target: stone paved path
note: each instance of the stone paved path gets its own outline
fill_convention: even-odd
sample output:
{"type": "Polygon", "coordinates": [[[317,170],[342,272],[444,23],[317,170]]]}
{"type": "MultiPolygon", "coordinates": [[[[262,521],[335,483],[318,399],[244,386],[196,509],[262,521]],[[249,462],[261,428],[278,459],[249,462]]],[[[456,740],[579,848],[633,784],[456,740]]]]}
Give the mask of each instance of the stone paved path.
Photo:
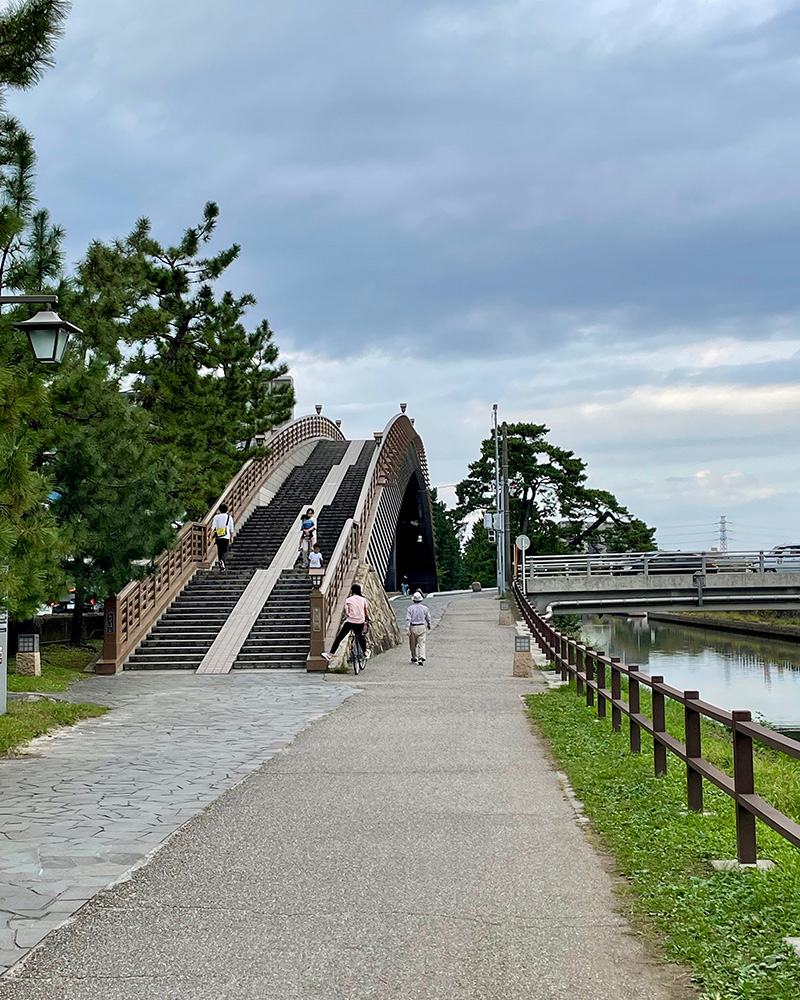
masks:
{"type": "Polygon", "coordinates": [[[197,816],[127,882],[90,899],[71,925],[49,935],[28,961],[0,979],[0,1000],[430,1000],[672,1000],[685,995],[670,968],[657,965],[618,911],[612,878],[578,824],[545,751],[531,730],[519,697],[538,683],[510,678],[514,629],[497,626],[498,602],[487,598],[452,601],[429,641],[429,660],[423,667],[409,665],[404,647],[374,658],[363,675],[334,683],[362,691],[304,732],[287,748],[197,816]]]}
{"type": "Polygon", "coordinates": [[[230,677],[195,677],[194,673],[127,672],[119,677],[90,677],[72,688],[71,698],[116,707],[113,712],[33,743],[34,756],[0,761],[0,974],[95,894],[143,861],[164,839],[223,792],[282,749],[314,719],[338,706],[353,690],[309,675],[253,671],[230,677]]]}

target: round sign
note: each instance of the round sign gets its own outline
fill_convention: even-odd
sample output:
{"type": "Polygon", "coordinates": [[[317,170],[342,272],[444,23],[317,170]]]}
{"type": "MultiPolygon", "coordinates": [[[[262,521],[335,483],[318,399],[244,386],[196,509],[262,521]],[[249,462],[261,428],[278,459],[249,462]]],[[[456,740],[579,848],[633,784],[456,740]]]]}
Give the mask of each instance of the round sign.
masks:
{"type": "Polygon", "coordinates": [[[516,537],[515,542],[516,547],[523,552],[530,548],[531,543],[530,539],[527,535],[521,534],[516,537]]]}

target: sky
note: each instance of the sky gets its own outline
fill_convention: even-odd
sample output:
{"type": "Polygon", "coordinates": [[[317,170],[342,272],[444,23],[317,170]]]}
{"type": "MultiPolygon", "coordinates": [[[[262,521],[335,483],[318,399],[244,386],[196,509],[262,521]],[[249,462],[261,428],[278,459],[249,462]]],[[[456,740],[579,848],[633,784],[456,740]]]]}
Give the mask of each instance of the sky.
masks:
{"type": "Polygon", "coordinates": [[[308,0],[300,6],[265,0],[137,0],[137,4],[76,0],[53,69],[33,91],[11,94],[7,105],[37,137],[39,199],[68,231],[68,260],[78,261],[90,240],[122,236],[142,214],[151,218],[156,236],[168,242],[199,219],[207,199],[220,204],[219,246],[240,242],[243,255],[227,274],[229,288],[258,296],[253,323],[266,315],[297,385],[299,414],[320,403],[351,438],[370,437],[406,402],[426,445],[432,483],[449,501],[489,430],[493,402],[503,420],[546,423],[552,440],[587,461],[590,485],[611,491],[637,516],[656,526],[661,548],[706,548],[716,544],[719,515],[730,521],[729,548],[760,548],[800,540],[800,432],[800,127],[800,3],[783,0],[381,0],[308,0]]]}

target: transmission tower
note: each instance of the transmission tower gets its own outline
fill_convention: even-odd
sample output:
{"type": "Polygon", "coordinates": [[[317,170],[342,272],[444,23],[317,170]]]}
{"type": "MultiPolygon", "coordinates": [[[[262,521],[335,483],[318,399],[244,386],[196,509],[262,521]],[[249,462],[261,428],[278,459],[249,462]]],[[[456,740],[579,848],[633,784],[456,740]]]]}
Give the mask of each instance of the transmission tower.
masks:
{"type": "Polygon", "coordinates": [[[718,547],[720,552],[728,552],[727,519],[725,515],[721,515],[719,521],[719,543],[718,547]]]}

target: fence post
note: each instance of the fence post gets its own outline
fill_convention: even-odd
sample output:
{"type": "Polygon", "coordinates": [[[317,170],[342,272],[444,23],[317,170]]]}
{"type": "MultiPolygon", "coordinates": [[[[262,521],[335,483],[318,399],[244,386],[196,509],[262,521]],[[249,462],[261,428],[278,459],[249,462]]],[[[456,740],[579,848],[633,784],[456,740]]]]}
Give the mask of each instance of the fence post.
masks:
{"type": "Polygon", "coordinates": [[[616,732],[621,731],[621,722],[622,714],[621,709],[616,706],[613,702],[621,700],[621,672],[618,665],[620,662],[620,657],[611,657],[611,685],[612,707],[612,730],[616,732]]]}
{"type": "Polygon", "coordinates": [[[104,601],[104,628],[102,656],[95,666],[95,673],[103,675],[117,674],[121,669],[119,649],[118,599],[116,595],[112,595],[104,601]]]}
{"type": "MultiPolygon", "coordinates": [[[[640,685],[638,680],[629,676],[629,708],[631,715],[640,713],[640,685]]],[[[630,721],[630,732],[629,736],[630,744],[630,749],[632,753],[637,753],[641,752],[641,727],[631,716],[630,721]]],[[[629,671],[633,671],[639,668],[635,665],[629,665],[629,671]]]]}
{"type": "Polygon", "coordinates": [[[702,775],[693,768],[691,761],[701,757],[701,717],[699,711],[689,703],[700,698],[699,691],[684,691],[685,705],[685,721],[687,764],[687,801],[688,809],[695,812],[703,812],[703,792],[702,775]]]}
{"type": "Polygon", "coordinates": [[[734,793],[736,797],[736,819],[737,857],[740,864],[756,864],[757,858],[755,816],[739,801],[738,796],[754,794],[753,751],[752,738],[739,731],[737,723],[751,721],[751,713],[747,711],[732,711],[734,781],[734,793]]]}
{"type": "Polygon", "coordinates": [[[603,659],[606,651],[598,652],[596,661],[598,690],[597,695],[597,713],[599,718],[605,718],[607,713],[607,702],[605,696],[601,693],[606,687],[606,665],[603,659]]]}
{"type": "Polygon", "coordinates": [[[584,693],[584,687],[583,674],[585,673],[586,655],[586,646],[576,646],[576,694],[579,696],[584,693]]]}
{"type": "MultiPolygon", "coordinates": [[[[665,695],[656,689],[656,685],[663,683],[664,676],[653,676],[651,679],[653,683],[652,695],[653,715],[652,719],[654,734],[666,732],[665,711],[665,695]]],[[[667,754],[666,747],[654,736],[654,764],[656,777],[667,773],[667,754]]]]}
{"type": "Polygon", "coordinates": [[[577,642],[571,638],[568,642],[567,653],[567,663],[563,665],[561,679],[563,680],[569,681],[575,665],[575,655],[577,642]]]}
{"type": "Polygon", "coordinates": [[[594,663],[595,651],[591,649],[587,648],[585,658],[586,694],[586,704],[590,707],[594,706],[594,691],[589,682],[594,679],[594,663]]]}

